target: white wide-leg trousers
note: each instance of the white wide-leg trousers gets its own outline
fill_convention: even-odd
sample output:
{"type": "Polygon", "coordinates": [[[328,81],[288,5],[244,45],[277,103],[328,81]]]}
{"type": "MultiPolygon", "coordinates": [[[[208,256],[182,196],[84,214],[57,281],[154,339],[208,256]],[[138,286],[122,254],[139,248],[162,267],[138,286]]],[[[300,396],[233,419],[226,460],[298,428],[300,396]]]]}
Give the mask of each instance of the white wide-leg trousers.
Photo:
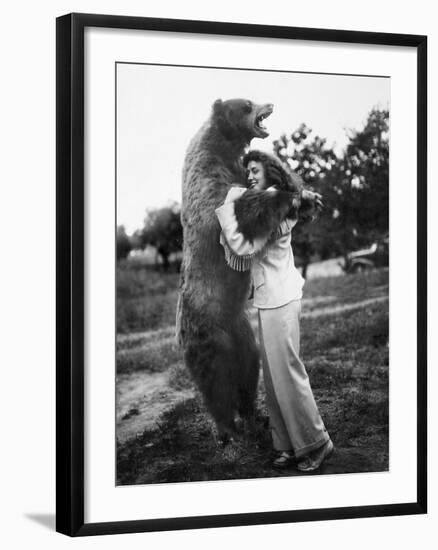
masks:
{"type": "Polygon", "coordinates": [[[309,452],[322,446],[329,438],[316,404],[305,367],[299,357],[301,300],[294,300],[279,308],[258,310],[259,327],[266,398],[274,449],[281,451],[293,451],[297,458],[304,456],[309,452]]]}

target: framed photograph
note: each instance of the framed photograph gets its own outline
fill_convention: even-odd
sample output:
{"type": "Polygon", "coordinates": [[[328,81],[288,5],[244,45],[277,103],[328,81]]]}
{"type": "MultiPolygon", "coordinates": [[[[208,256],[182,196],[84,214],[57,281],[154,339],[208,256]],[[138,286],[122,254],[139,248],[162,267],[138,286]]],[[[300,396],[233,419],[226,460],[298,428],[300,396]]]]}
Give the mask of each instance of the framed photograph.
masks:
{"type": "Polygon", "coordinates": [[[426,372],[426,240],[427,40],[425,36],[69,13],[57,19],[57,531],[72,536],[200,528],[427,513],[426,372]]]}

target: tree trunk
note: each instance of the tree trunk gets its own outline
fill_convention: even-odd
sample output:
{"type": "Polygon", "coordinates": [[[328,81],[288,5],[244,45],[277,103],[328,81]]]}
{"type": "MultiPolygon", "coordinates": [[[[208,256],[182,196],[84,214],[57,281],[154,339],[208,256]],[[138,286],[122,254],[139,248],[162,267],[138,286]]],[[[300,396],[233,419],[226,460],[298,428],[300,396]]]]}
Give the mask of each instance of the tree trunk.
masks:
{"type": "Polygon", "coordinates": [[[169,268],[169,254],[168,254],[161,252],[160,254],[162,258],[163,262],[163,270],[167,272],[169,268]]]}

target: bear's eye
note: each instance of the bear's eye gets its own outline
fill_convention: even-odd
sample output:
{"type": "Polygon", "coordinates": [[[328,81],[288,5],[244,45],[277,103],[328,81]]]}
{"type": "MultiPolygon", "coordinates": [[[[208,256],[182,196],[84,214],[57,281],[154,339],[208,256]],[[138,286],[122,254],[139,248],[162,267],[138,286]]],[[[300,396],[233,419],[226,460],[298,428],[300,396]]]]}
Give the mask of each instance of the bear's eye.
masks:
{"type": "Polygon", "coordinates": [[[249,113],[247,114],[251,113],[252,109],[252,103],[251,101],[247,101],[244,107],[244,112],[249,113]]]}

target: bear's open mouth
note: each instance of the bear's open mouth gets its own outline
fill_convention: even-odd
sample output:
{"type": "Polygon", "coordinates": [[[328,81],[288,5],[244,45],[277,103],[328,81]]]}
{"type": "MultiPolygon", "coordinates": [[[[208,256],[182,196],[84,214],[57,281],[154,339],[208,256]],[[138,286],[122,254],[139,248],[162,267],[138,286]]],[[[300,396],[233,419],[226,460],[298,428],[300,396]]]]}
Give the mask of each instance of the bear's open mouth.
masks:
{"type": "Polygon", "coordinates": [[[263,120],[269,116],[268,114],[263,114],[259,116],[258,116],[256,120],[256,123],[259,128],[266,131],[266,128],[264,124],[263,125],[263,120]]]}
{"type": "Polygon", "coordinates": [[[268,137],[269,133],[263,121],[272,114],[273,110],[272,105],[266,105],[261,108],[259,113],[256,117],[255,122],[255,127],[259,134],[263,137],[268,137]]]}

